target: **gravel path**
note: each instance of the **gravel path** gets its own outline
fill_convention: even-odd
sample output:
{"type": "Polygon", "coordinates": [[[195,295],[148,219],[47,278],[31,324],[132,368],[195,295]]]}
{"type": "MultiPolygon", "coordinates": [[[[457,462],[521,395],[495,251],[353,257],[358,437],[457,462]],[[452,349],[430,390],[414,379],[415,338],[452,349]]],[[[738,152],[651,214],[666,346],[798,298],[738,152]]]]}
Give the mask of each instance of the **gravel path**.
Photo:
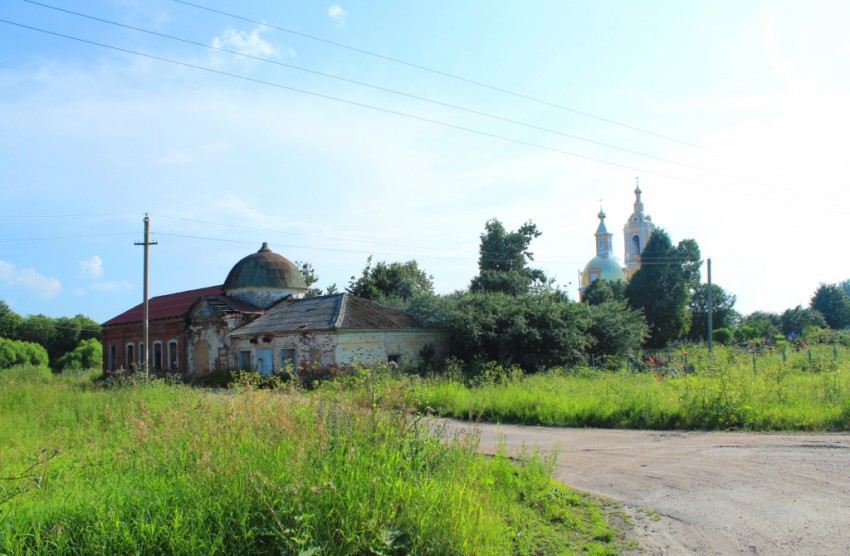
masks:
{"type": "MultiPolygon", "coordinates": [[[[850,433],[793,433],[771,434],[707,432],[674,432],[580,429],[480,424],[480,451],[493,454],[501,436],[512,453],[524,445],[540,447],[544,451],[557,449],[559,454],[555,478],[576,489],[618,500],[635,521],[633,535],[646,554],[679,554],[850,555],[850,433]]],[[[450,430],[472,429],[467,423],[443,421],[450,430]]]]}

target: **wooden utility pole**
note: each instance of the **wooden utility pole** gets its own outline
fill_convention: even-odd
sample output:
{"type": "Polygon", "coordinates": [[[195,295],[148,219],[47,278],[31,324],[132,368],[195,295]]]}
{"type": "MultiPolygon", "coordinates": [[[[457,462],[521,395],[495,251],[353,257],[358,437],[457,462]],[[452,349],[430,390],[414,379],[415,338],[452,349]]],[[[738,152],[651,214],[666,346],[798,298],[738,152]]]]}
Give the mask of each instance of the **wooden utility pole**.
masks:
{"type": "Polygon", "coordinates": [[[155,242],[149,242],[150,220],[146,212],[144,220],[144,240],[142,243],[136,242],[135,245],[141,245],[144,247],[143,306],[143,349],[141,355],[143,358],[143,365],[146,382],[149,378],[149,355],[150,351],[149,338],[149,246],[158,244],[155,242]]]}
{"type": "Polygon", "coordinates": [[[707,258],[707,281],[708,285],[707,300],[707,323],[708,327],[707,334],[707,339],[710,353],[713,353],[713,314],[712,291],[711,266],[711,259],[707,258]]]}

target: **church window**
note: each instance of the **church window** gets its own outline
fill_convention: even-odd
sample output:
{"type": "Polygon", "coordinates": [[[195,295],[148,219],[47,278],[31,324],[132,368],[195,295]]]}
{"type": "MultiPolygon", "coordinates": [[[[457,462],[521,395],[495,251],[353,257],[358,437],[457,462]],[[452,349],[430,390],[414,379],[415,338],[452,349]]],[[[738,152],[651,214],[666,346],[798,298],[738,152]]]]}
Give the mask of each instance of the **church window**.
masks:
{"type": "Polygon", "coordinates": [[[126,346],[126,364],[128,368],[135,363],[135,345],[129,342],[126,346]]]}
{"type": "Polygon", "coordinates": [[[636,235],[632,237],[632,254],[636,255],[640,255],[641,250],[640,247],[640,236],[636,235]]]}
{"type": "Polygon", "coordinates": [[[178,370],[178,344],[177,340],[170,340],[168,343],[167,354],[168,369],[172,370],[178,370]]]}
{"type": "Polygon", "coordinates": [[[116,370],[117,366],[117,356],[118,354],[116,345],[109,345],[109,370],[116,370]]]}
{"type": "Polygon", "coordinates": [[[140,342],[138,345],[138,362],[142,364],[146,361],[147,355],[145,351],[145,346],[144,342],[140,342]]]}
{"type": "Polygon", "coordinates": [[[162,341],[156,341],[152,343],[153,352],[152,361],[153,365],[153,369],[158,371],[162,370],[163,366],[163,346],[162,341]]]}

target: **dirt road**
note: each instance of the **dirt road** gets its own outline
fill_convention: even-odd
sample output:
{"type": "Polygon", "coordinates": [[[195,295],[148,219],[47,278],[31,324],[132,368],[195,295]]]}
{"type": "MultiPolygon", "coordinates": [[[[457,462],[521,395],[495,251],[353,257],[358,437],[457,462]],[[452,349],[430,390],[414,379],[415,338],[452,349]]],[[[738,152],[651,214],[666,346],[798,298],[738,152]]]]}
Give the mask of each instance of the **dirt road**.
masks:
{"type": "MultiPolygon", "coordinates": [[[[559,428],[480,424],[481,452],[493,453],[501,435],[512,452],[524,444],[560,452],[555,478],[574,488],[620,501],[635,520],[634,536],[648,554],[850,555],[850,434],[775,434],[635,431],[559,428]]],[[[468,424],[447,420],[450,429],[471,428],[468,424]]]]}

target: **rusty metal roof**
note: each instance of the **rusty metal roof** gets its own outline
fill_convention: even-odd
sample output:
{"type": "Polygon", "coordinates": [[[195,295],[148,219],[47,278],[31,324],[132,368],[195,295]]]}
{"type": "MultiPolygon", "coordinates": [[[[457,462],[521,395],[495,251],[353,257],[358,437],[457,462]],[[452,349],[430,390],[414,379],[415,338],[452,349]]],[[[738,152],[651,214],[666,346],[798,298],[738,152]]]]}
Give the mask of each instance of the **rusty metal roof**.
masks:
{"type": "Polygon", "coordinates": [[[307,286],[297,266],[286,258],[274,252],[269,248],[267,243],[263,243],[259,251],[242,259],[232,268],[225,281],[223,288],[227,291],[239,288],[253,287],[301,289],[306,290],[307,286]]]}
{"type": "Polygon", "coordinates": [[[302,299],[288,299],[281,301],[256,320],[229,333],[233,336],[242,336],[314,330],[367,329],[402,329],[423,328],[415,315],[375,303],[346,293],[302,299]]]}
{"type": "MultiPolygon", "coordinates": [[[[180,317],[186,314],[191,306],[202,296],[223,294],[222,285],[208,287],[149,298],[149,320],[153,320],[180,317]]],[[[103,323],[102,326],[109,326],[143,322],[143,304],[140,304],[103,323]]]]}

